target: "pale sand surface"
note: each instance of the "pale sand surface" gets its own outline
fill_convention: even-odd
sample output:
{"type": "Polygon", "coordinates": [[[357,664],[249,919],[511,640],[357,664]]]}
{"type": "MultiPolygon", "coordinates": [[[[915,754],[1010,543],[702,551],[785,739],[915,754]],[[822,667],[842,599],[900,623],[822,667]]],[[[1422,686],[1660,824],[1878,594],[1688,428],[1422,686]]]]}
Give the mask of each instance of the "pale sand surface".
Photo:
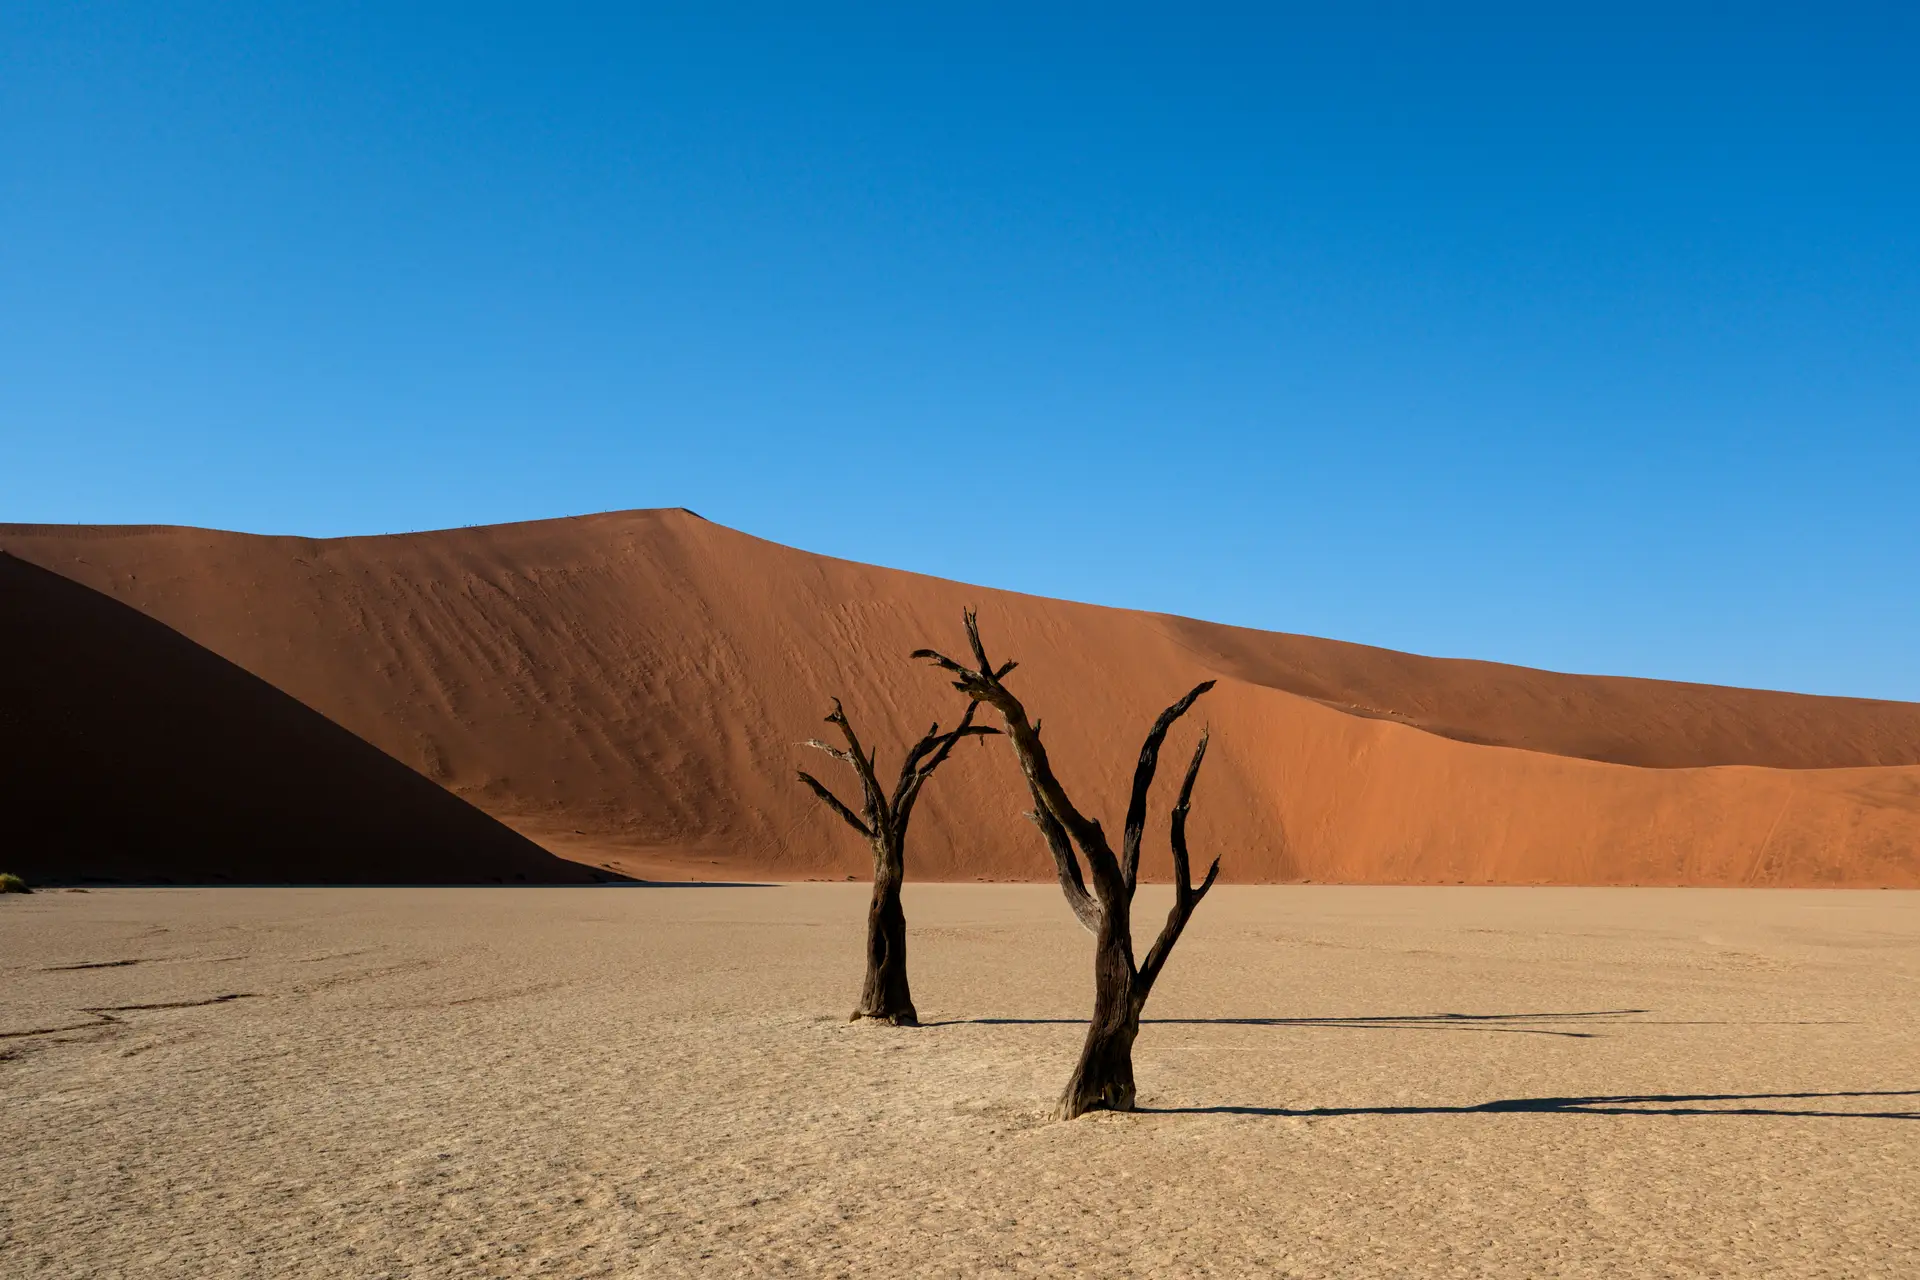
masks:
{"type": "MultiPolygon", "coordinates": [[[[1920,895],[1892,892],[1220,887],[1202,906],[1148,1011],[1136,1059],[1146,1113],[1050,1124],[1042,1118],[1070,1068],[1089,994],[1089,945],[1050,886],[908,886],[914,988],[927,1028],[901,1030],[843,1022],[856,994],[864,885],[745,888],[98,890],[1,901],[0,1272],[8,1276],[697,1276],[701,1275],[1920,1276],[1920,895]],[[232,996],[219,1004],[88,1013],[232,996]]],[[[1165,889],[1142,890],[1139,932],[1162,911],[1165,889]]]]}

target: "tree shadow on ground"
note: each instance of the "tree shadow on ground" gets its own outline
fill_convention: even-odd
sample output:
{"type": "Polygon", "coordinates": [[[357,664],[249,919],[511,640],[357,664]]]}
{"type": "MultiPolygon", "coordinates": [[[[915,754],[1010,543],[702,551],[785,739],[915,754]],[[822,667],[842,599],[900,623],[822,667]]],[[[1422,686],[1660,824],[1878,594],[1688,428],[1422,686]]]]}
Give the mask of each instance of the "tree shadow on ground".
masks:
{"type": "MultiPolygon", "coordinates": [[[[1573,1096],[1502,1099],[1468,1105],[1424,1105],[1296,1108],[1231,1105],[1180,1107],[1138,1107],[1139,1112],[1163,1114],[1211,1114],[1301,1118],[1522,1114],[1625,1116],[1738,1116],[1920,1120],[1920,1110],[1845,1111],[1806,1107],[1705,1105],[1845,1099],[1920,1098],[1920,1090],[1895,1090],[1735,1094],[1573,1096]]],[[[1728,1020],[1660,1020],[1643,1018],[1646,1008],[1497,1014],[1445,1013],[1341,1017],[1142,1018],[1142,1024],[1484,1032],[1595,1039],[1604,1032],[1579,1028],[1591,1026],[1680,1025],[1724,1025],[1728,1020]]],[[[1080,1018],[976,1018],[925,1022],[922,1026],[1018,1026],[1085,1025],[1080,1018]]],[[[1823,1020],[1796,1020],[1744,1025],[1837,1025],[1823,1020]]]]}
{"type": "MultiPolygon", "coordinates": [[[[1595,1038],[1600,1032],[1566,1028],[1589,1023],[1612,1024],[1649,1011],[1642,1009],[1502,1014],[1447,1013],[1343,1017],[1295,1017],[1141,1018],[1141,1025],[1185,1025],[1303,1027],[1367,1030],[1471,1031],[1576,1038],[1595,1038]],[[1550,1024],[1545,1026],[1521,1025],[1532,1023],[1550,1024]]],[[[927,1027],[961,1025],[1085,1025],[1085,1018],[977,1018],[924,1022],[927,1027]]]]}
{"type": "Polygon", "coordinates": [[[1219,1114],[1303,1118],[1358,1116],[1395,1116],[1525,1114],[1624,1116],[1740,1116],[1920,1120],[1920,1110],[1892,1111],[1854,1111],[1768,1106],[1705,1106],[1684,1104],[1777,1102],[1825,1099],[1920,1098],[1920,1090],[1882,1090],[1743,1094],[1647,1095],[1517,1098],[1460,1106],[1432,1105],[1296,1108],[1243,1106],[1141,1107],[1139,1111],[1164,1114],[1219,1114]]]}

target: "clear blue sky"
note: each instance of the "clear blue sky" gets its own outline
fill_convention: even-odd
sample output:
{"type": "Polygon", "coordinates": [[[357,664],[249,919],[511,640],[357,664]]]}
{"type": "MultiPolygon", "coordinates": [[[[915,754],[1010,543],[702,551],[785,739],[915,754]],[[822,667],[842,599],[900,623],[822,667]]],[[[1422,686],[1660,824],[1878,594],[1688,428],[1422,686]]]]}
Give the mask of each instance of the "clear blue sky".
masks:
{"type": "Polygon", "coordinates": [[[1920,6],[1827,4],[1201,7],[913,5],[643,8],[39,4],[0,7],[0,520],[183,523],[329,536],[672,505],[803,548],[1017,589],[1453,655],[1563,668],[1920,700],[1920,6]]]}

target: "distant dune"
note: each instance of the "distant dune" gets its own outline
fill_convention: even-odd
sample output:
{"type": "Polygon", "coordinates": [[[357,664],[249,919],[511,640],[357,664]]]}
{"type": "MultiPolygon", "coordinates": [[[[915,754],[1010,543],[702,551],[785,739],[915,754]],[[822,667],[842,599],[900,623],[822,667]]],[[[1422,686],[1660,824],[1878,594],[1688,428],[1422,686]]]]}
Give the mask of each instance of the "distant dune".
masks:
{"type": "MultiPolygon", "coordinates": [[[[1196,851],[1219,852],[1229,881],[1920,886],[1920,705],[1530,671],[1029,597],[821,557],[755,539],[678,511],[642,511],[421,534],[326,540],[148,527],[0,526],[0,549],[130,605],[249,672],[559,854],[634,872],[801,876],[866,874],[866,854],[792,779],[798,751],[837,694],[890,769],[910,737],[959,713],[959,696],[906,653],[923,645],[961,647],[960,608],[975,605],[992,649],[1022,664],[1012,680],[1044,722],[1057,765],[1082,802],[1116,826],[1133,755],[1152,715],[1201,678],[1221,680],[1195,716],[1215,729],[1191,824],[1196,851]]],[[[921,879],[1045,878],[1049,863],[1021,812],[1025,792],[1003,743],[961,749],[923,798],[910,849],[910,875],[921,879]]],[[[1151,840],[1148,875],[1165,873],[1163,824],[1151,840]]],[[[1197,724],[1171,747],[1183,755],[1197,724]]]]}

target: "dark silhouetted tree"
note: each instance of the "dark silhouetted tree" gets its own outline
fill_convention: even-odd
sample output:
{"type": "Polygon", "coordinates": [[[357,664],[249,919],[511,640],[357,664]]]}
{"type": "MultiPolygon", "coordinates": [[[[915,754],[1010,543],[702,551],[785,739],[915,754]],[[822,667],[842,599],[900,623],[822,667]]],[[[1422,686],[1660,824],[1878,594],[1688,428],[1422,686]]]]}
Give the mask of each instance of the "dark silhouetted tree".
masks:
{"type": "Polygon", "coordinates": [[[804,744],[852,765],[863,791],[858,815],[811,774],[798,770],[798,776],[819,798],[867,840],[873,855],[873,885],[868,920],[866,973],[860,1002],[850,1019],[873,1018],[899,1025],[917,1025],[917,1014],[912,1001],[907,971],[905,918],[901,902],[907,832],[914,806],[922,787],[963,737],[997,734],[998,730],[972,723],[978,703],[970,702],[958,727],[942,734],[937,721],[908,752],[891,795],[883,792],[876,775],[876,752],[863,748],[837,697],[825,722],[837,725],[847,745],[843,749],[813,738],[804,744]]]}
{"type": "Polygon", "coordinates": [[[1199,684],[1160,715],[1145,738],[1133,778],[1120,853],[1114,854],[1098,821],[1087,817],[1074,805],[1051,768],[1037,722],[1030,721],[1022,702],[1002,682],[1016,663],[992,666],[981,642],[975,612],[968,610],[963,616],[975,666],[969,667],[927,648],[912,655],[930,660],[954,675],[956,688],[999,712],[1031,792],[1035,809],[1026,815],[1041,830],[1055,863],[1060,885],[1077,918],[1095,937],[1095,1005],[1080,1059],[1054,1114],[1067,1120],[1096,1109],[1132,1110],[1136,1102],[1132,1050],[1147,997],[1197,905],[1212,885],[1220,868],[1217,857],[1196,889],[1191,883],[1186,824],[1192,792],[1209,742],[1203,730],[1170,817],[1175,903],[1144,961],[1135,965],[1129,908],[1135,891],[1148,794],[1166,733],[1214,681],[1199,684]],[[1075,846],[1087,863],[1084,877],[1075,846]]]}

